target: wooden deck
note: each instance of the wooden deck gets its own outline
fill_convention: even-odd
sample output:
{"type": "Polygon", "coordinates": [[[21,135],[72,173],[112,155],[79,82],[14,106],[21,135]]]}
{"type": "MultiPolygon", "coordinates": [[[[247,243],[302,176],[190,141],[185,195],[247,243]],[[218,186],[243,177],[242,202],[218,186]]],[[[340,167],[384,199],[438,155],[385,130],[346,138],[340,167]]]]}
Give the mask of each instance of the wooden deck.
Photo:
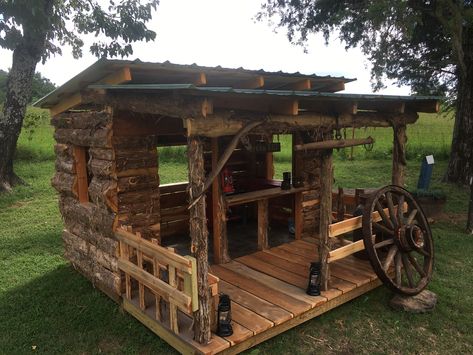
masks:
{"type": "Polygon", "coordinates": [[[235,354],[258,344],[323,313],[375,288],[381,284],[368,262],[350,256],[330,264],[331,274],[331,289],[315,297],[305,294],[310,264],[316,254],[316,246],[311,239],[295,241],[276,247],[238,258],[226,264],[211,266],[211,272],[220,278],[218,291],[228,294],[232,301],[232,309],[234,334],[229,337],[221,338],[213,334],[212,342],[204,347],[191,340],[189,331],[176,335],[148,317],[132,302],[125,302],[124,308],[175,348],[182,353],[227,354],[235,354]]]}

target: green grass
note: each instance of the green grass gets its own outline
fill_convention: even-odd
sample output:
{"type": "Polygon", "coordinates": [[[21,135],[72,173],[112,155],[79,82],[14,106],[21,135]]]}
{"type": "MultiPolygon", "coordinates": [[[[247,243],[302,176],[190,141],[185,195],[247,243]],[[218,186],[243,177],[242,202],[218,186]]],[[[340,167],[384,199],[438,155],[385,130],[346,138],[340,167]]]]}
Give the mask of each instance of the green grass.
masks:
{"type": "MultiPolygon", "coordinates": [[[[51,127],[40,125],[31,141],[22,133],[15,169],[29,185],[18,187],[10,194],[0,196],[0,354],[28,354],[33,352],[48,354],[140,354],[173,353],[172,349],[133,318],[122,312],[116,304],[94,288],[63,259],[60,235],[63,226],[57,206],[57,198],[49,183],[54,171],[51,127]]],[[[264,343],[249,352],[262,354],[351,353],[473,353],[473,320],[471,308],[473,301],[473,239],[464,232],[467,190],[439,182],[447,164],[441,160],[435,165],[433,187],[444,191],[448,197],[447,218],[432,225],[436,247],[436,260],[433,280],[429,288],[439,295],[439,303],[434,313],[425,315],[414,315],[392,311],[387,304],[392,294],[382,287],[264,343]]],[[[361,153],[353,162],[338,156],[335,162],[336,185],[347,187],[379,186],[390,182],[391,160],[378,155],[373,160],[361,153]]],[[[165,163],[162,154],[160,170],[162,183],[186,179],[186,166],[176,160],[165,163]]],[[[418,158],[408,161],[407,186],[414,188],[420,163],[418,158]]],[[[290,169],[290,161],[285,158],[277,158],[277,174],[290,169]]],[[[444,121],[434,121],[440,126],[425,133],[434,135],[441,131],[447,137],[449,133],[444,121]]],[[[423,143],[421,132],[416,138],[413,127],[409,144],[420,147],[423,143]]],[[[389,150],[391,137],[387,132],[384,138],[377,138],[378,144],[389,150]]]]}

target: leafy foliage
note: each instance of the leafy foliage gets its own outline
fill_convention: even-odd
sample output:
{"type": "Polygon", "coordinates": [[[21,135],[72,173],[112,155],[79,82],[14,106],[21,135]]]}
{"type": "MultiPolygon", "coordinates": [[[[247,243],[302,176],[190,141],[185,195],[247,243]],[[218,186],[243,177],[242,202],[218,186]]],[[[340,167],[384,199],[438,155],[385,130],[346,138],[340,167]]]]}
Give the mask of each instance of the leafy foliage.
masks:
{"type": "Polygon", "coordinates": [[[459,76],[464,74],[465,61],[473,59],[464,52],[465,42],[470,41],[473,19],[472,1],[438,0],[430,1],[380,0],[376,1],[366,0],[344,0],[340,1],[324,0],[313,1],[301,0],[267,0],[256,18],[260,20],[265,18],[278,19],[276,26],[287,28],[288,37],[291,42],[304,45],[311,33],[322,33],[327,41],[334,32],[339,33],[339,38],[345,43],[347,48],[359,46],[372,63],[372,77],[375,81],[375,89],[383,88],[383,78],[395,79],[399,85],[406,84],[411,86],[414,93],[440,95],[448,93],[454,96],[459,76]]]}
{"type": "MultiPolygon", "coordinates": [[[[31,98],[30,102],[32,103],[36,101],[44,96],[56,88],[56,87],[49,79],[44,77],[38,72],[36,72],[33,78],[31,94],[31,98]]],[[[5,98],[6,84],[8,76],[8,72],[4,71],[5,70],[0,70],[0,104],[4,102],[5,98]]]]}
{"type": "Polygon", "coordinates": [[[47,30],[45,47],[41,54],[43,62],[50,56],[56,54],[62,54],[62,47],[67,45],[72,47],[73,54],[76,59],[82,55],[83,37],[89,34],[95,35],[97,40],[91,45],[90,50],[96,57],[111,56],[127,56],[133,53],[132,47],[130,43],[143,40],[149,41],[154,39],[156,34],[144,25],[151,19],[152,11],[156,9],[160,0],[149,0],[145,1],[135,0],[108,0],[108,6],[103,6],[104,1],[90,0],[1,0],[0,5],[0,46],[7,49],[13,50],[26,40],[26,36],[33,36],[42,30],[47,30]]]}

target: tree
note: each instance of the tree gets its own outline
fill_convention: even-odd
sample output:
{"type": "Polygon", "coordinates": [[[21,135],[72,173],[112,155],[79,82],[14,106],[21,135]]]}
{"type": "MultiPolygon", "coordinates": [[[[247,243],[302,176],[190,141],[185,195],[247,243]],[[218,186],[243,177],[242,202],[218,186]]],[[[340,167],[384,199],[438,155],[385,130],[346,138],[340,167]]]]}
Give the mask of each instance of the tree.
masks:
{"type": "Polygon", "coordinates": [[[44,63],[51,55],[62,54],[62,46],[71,46],[74,58],[82,57],[83,37],[94,33],[96,40],[89,49],[96,57],[119,56],[124,57],[133,53],[131,42],[154,40],[156,34],[145,26],[151,18],[152,11],[156,10],[159,0],[109,0],[108,6],[100,5],[105,1],[89,0],[0,0],[0,46],[13,52],[12,65],[7,81],[3,113],[0,117],[0,190],[9,190],[22,180],[13,172],[13,157],[24,116],[32,91],[32,84],[36,66],[41,59],[44,63]]]}
{"type": "MultiPolygon", "coordinates": [[[[36,72],[33,77],[32,84],[30,103],[34,102],[41,98],[56,88],[56,86],[48,79],[44,77],[38,72],[36,72]]],[[[5,97],[7,80],[8,76],[8,72],[0,70],[0,104],[4,103],[5,97]]]]}
{"type": "Polygon", "coordinates": [[[372,77],[375,81],[375,88],[380,89],[384,78],[395,79],[398,84],[406,84],[411,86],[413,93],[431,95],[447,95],[447,101],[456,111],[451,153],[446,178],[449,182],[468,184],[473,172],[473,2],[457,0],[342,0],[338,1],[328,0],[266,0],[257,16],[259,20],[266,18],[277,19],[276,27],[287,28],[288,37],[291,42],[304,45],[310,33],[322,33],[327,41],[333,33],[338,33],[346,48],[359,47],[372,63],[372,77]]]}

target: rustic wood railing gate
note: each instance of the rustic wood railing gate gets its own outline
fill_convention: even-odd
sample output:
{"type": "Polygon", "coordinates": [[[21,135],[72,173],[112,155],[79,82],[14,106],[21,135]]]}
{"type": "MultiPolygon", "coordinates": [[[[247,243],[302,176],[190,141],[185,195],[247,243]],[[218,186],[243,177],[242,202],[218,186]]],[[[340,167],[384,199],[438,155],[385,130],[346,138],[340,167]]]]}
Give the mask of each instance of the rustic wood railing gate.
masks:
{"type": "Polygon", "coordinates": [[[130,228],[121,227],[116,230],[115,235],[120,245],[120,255],[118,261],[118,266],[125,276],[125,291],[123,296],[125,308],[134,305],[150,317],[168,327],[174,334],[179,334],[178,310],[191,317],[198,307],[196,261],[194,257],[177,255],[172,249],[168,249],[142,238],[139,233],[133,233],[130,228]]]}

